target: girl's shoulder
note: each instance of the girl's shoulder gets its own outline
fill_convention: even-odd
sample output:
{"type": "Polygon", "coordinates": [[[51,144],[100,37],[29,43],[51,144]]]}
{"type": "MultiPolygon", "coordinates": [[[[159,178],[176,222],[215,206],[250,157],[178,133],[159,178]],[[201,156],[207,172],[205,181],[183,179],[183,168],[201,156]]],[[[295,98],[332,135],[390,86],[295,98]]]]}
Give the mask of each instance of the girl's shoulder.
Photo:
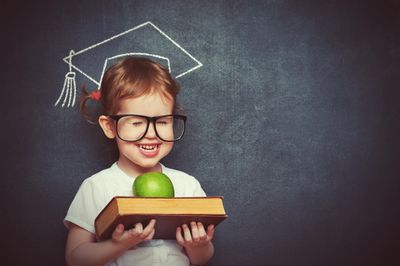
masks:
{"type": "Polygon", "coordinates": [[[98,184],[107,185],[112,183],[112,184],[121,182],[126,183],[124,182],[129,182],[130,178],[121,170],[119,168],[116,163],[114,163],[108,168],[106,168],[90,176],[84,180],[84,183],[98,184]]]}
{"type": "Polygon", "coordinates": [[[114,164],[109,167],[99,171],[86,178],[86,180],[91,181],[95,181],[99,180],[106,179],[112,175],[116,173],[115,172],[113,168],[114,164]]]}

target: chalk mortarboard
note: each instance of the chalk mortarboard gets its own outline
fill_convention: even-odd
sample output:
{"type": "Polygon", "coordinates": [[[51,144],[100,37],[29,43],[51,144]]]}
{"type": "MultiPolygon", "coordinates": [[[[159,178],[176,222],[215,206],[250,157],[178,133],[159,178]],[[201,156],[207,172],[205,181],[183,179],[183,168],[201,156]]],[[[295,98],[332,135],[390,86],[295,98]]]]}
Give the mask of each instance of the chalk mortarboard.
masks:
{"type": "Polygon", "coordinates": [[[72,49],[69,54],[62,60],[69,65],[69,71],[66,75],[63,87],[59,97],[55,103],[55,106],[61,104],[62,107],[73,107],[76,99],[76,72],[78,72],[95,84],[96,88],[99,89],[105,70],[111,65],[120,59],[127,56],[140,56],[147,57],[160,63],[166,66],[173,77],[179,78],[201,67],[202,63],[193,56],[179,44],[170,37],[150,21],[148,21],[111,37],[74,53],[72,49]]]}

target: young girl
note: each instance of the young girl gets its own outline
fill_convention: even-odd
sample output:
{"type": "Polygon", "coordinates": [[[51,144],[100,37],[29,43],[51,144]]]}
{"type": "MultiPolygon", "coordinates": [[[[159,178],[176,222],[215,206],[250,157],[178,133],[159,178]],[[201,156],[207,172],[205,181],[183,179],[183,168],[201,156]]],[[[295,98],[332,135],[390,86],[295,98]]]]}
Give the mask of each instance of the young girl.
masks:
{"type": "Polygon", "coordinates": [[[156,219],[146,224],[137,223],[133,228],[126,228],[121,224],[115,228],[111,239],[98,242],[95,236],[94,221],[98,214],[114,196],[133,196],[132,185],[135,177],[146,172],[156,171],[165,173],[173,183],[176,197],[206,196],[199,183],[194,177],[180,171],[168,168],[159,161],[171,152],[174,142],[180,139],[183,135],[186,117],[177,114],[176,98],[179,88],[166,69],[162,66],[148,59],[129,57],[119,62],[107,70],[101,84],[101,97],[95,93],[89,94],[81,103],[81,108],[84,112],[87,99],[100,99],[104,112],[97,120],[107,138],[115,139],[119,152],[119,159],[112,166],[84,180],[73,201],[64,220],[69,230],[66,246],[66,258],[68,265],[163,265],[180,266],[192,264],[203,265],[213,256],[214,248],[211,241],[214,233],[214,225],[207,228],[195,221],[176,228],[176,240],[152,240],[155,232],[156,219]]]}

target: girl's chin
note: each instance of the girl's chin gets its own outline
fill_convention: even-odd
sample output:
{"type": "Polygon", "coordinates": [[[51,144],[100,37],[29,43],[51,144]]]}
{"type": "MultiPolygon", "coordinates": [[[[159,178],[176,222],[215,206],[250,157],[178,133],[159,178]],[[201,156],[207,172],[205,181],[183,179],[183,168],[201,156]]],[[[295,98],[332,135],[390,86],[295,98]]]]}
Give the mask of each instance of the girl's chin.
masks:
{"type": "Polygon", "coordinates": [[[137,165],[141,168],[145,170],[147,171],[145,172],[154,171],[159,167],[159,163],[158,161],[154,163],[149,163],[137,165]]]}
{"type": "Polygon", "coordinates": [[[134,162],[129,160],[123,159],[118,161],[118,164],[121,169],[130,176],[135,176],[148,172],[159,172],[161,171],[161,167],[158,161],[152,162],[134,162]]]}
{"type": "Polygon", "coordinates": [[[142,169],[144,171],[149,172],[147,171],[152,171],[155,169],[159,168],[159,160],[160,162],[161,158],[143,158],[142,160],[130,161],[131,165],[132,166],[136,168],[142,169]]]}

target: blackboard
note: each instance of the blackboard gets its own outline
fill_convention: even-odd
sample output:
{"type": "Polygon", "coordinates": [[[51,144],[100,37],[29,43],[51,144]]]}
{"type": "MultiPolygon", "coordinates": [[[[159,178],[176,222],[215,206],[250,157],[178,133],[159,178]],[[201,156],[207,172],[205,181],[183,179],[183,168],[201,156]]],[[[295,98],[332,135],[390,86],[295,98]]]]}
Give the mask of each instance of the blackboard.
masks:
{"type": "MultiPolygon", "coordinates": [[[[66,230],[61,222],[82,180],[113,163],[117,155],[111,141],[107,141],[98,127],[88,124],[80,115],[77,107],[70,108],[54,106],[69,67],[62,60],[71,49],[78,50],[147,21],[151,21],[196,57],[204,65],[178,80],[182,88],[179,100],[189,117],[187,134],[163,163],[194,175],[209,195],[224,195],[229,219],[218,228],[215,238],[216,253],[209,265],[399,265],[399,225],[400,91],[400,4],[396,1],[272,1],[28,1],[24,3],[3,1],[0,9],[2,30],[1,43],[2,119],[1,142],[1,224],[2,231],[1,256],[3,265],[63,265],[66,230]]],[[[78,86],[85,82],[93,90],[93,84],[77,77],[78,86]]]]}

